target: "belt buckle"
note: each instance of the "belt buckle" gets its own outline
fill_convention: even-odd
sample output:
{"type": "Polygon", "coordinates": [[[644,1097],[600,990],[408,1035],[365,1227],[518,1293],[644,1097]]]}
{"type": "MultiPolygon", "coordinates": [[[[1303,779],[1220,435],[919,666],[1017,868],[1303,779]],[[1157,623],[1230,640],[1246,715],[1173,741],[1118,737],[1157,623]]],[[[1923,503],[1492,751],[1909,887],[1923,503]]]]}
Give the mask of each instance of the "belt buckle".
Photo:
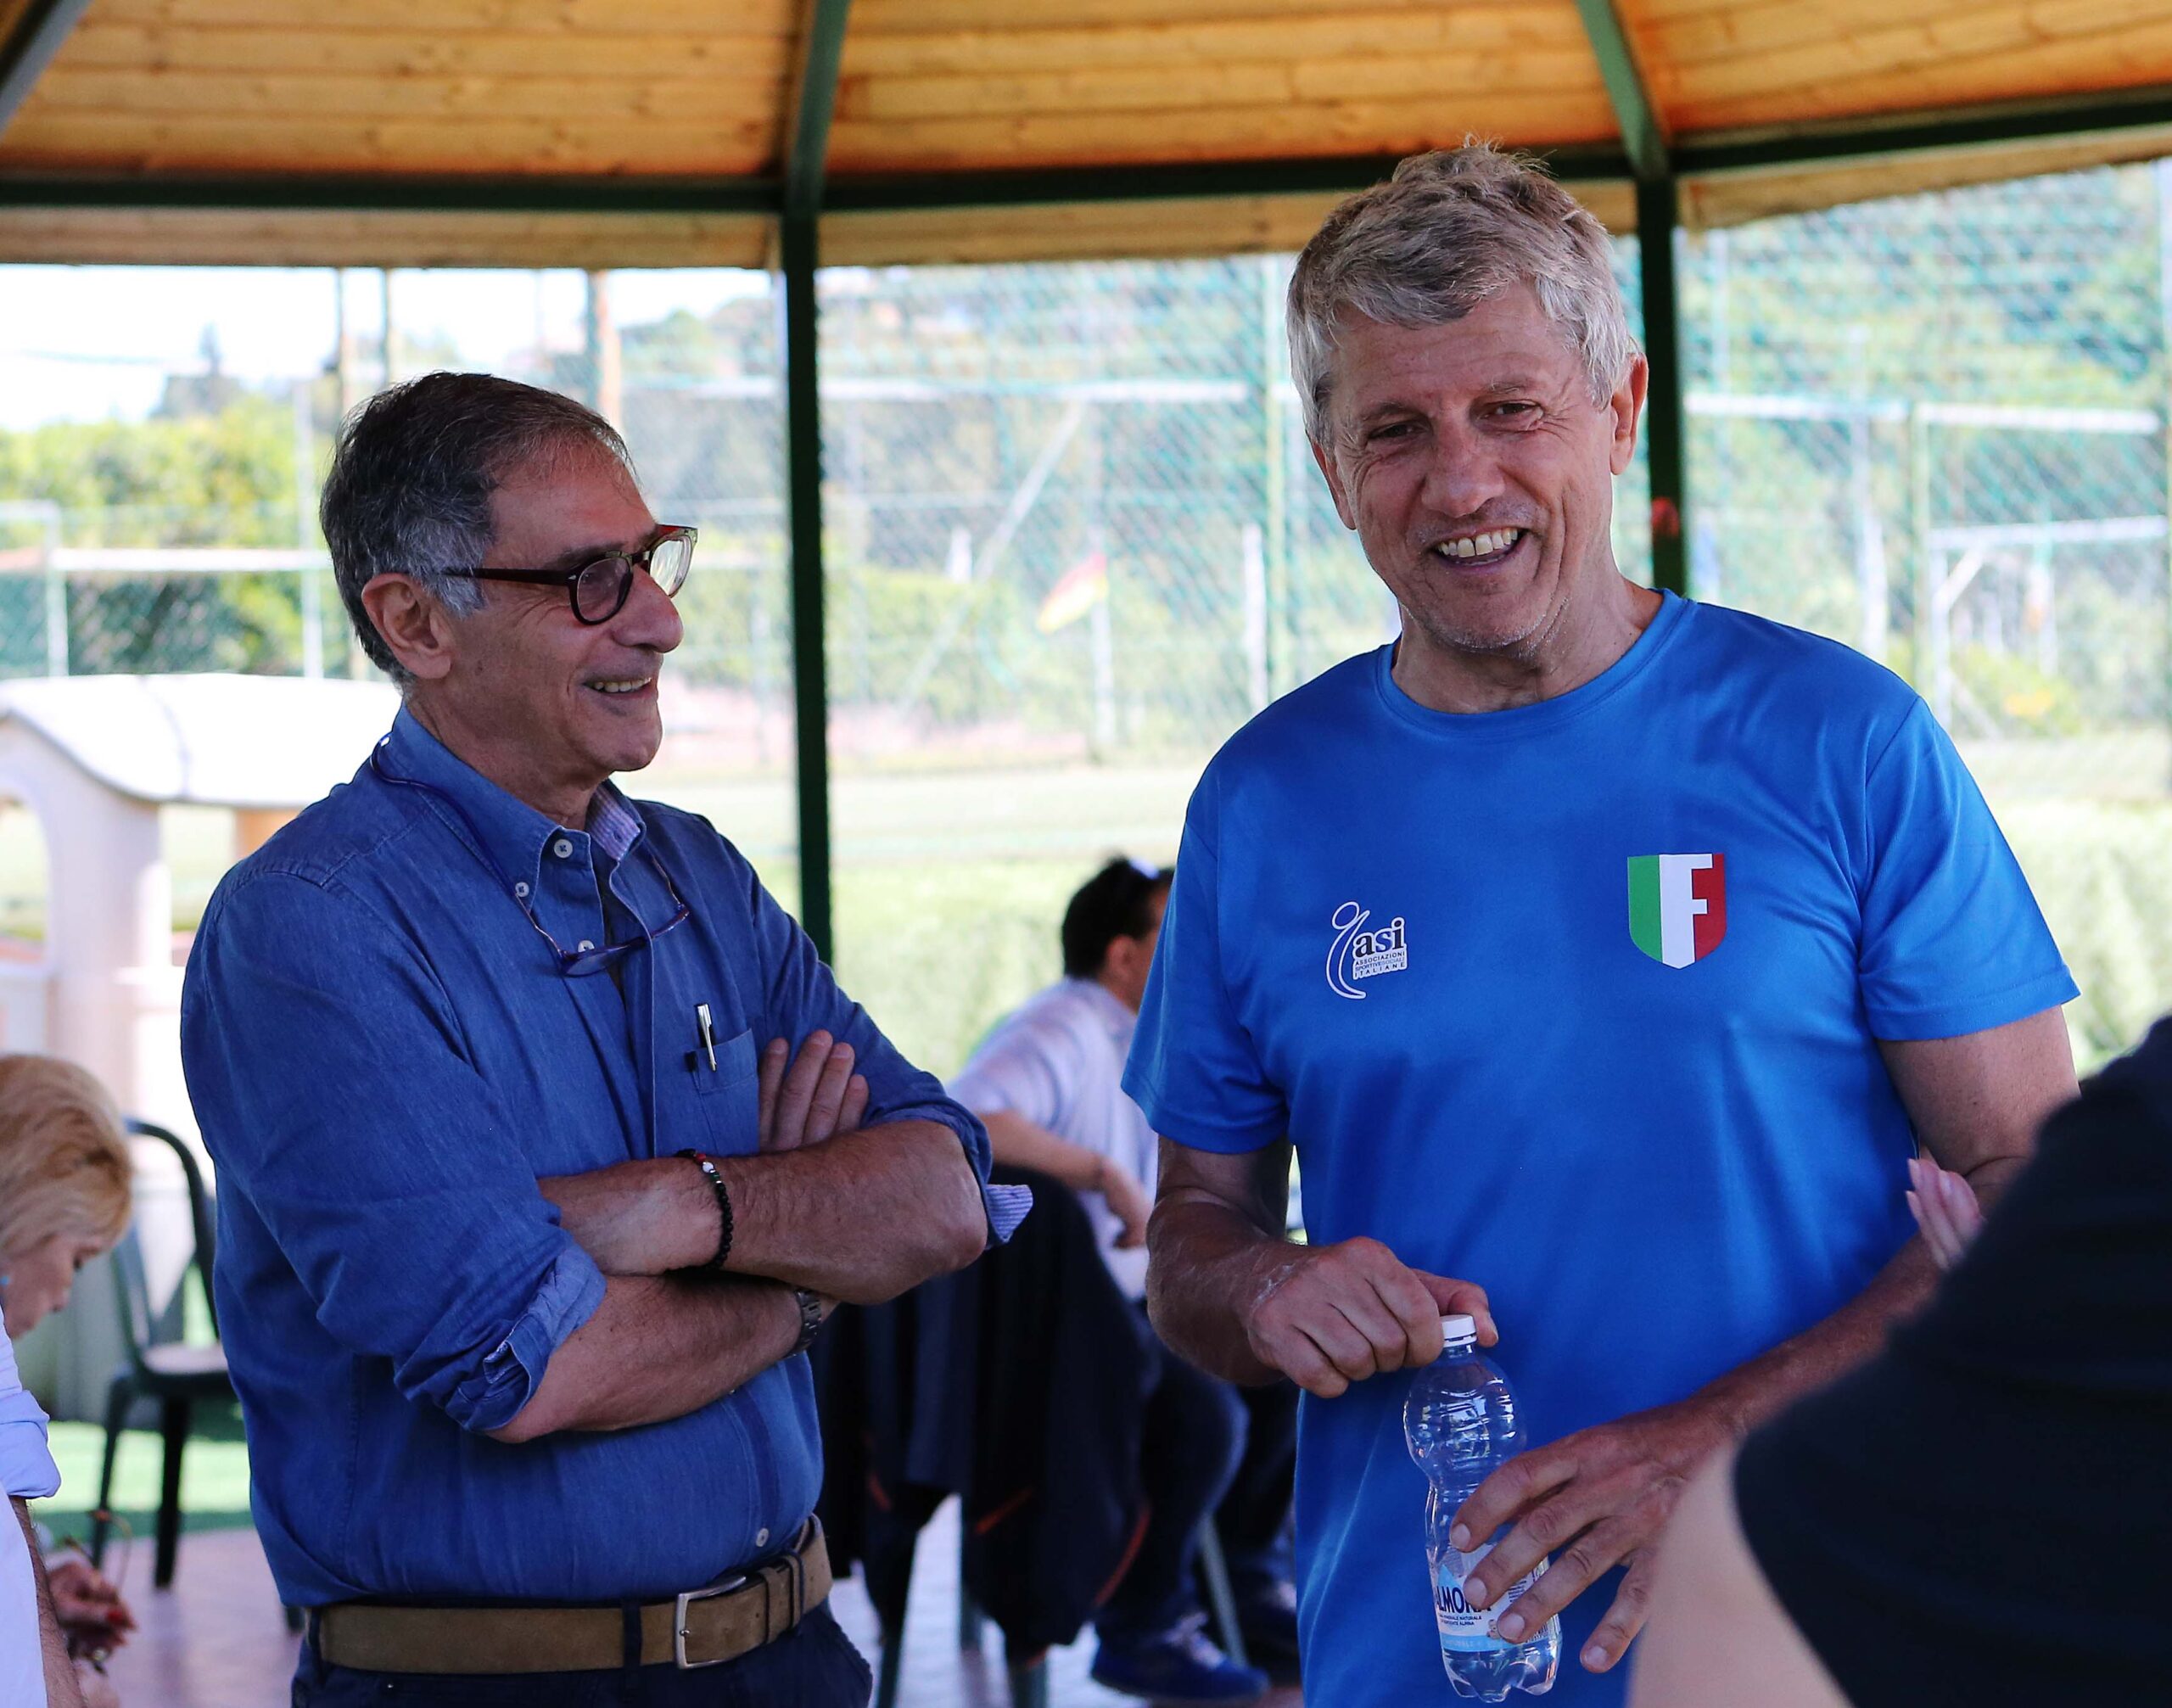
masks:
{"type": "Polygon", "coordinates": [[[696,1590],[679,1593],[675,1599],[674,1616],[674,1660],[678,1671],[696,1670],[719,1665],[731,1657],[720,1655],[714,1659],[696,1660],[688,1659],[686,1643],[691,1632],[686,1620],[690,1605],[693,1603],[727,1594],[747,1586],[752,1581],[746,1572],[736,1572],[722,1582],[696,1590]]]}

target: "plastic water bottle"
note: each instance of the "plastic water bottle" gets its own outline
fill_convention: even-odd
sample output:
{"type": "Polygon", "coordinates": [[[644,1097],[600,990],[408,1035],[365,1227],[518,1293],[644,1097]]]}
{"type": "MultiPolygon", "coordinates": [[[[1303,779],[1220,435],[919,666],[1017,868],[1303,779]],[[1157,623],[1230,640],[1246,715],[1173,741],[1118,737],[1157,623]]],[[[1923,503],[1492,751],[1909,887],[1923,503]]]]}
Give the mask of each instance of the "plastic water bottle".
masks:
{"type": "Polygon", "coordinates": [[[1425,1512],[1426,1547],[1441,1649],[1450,1683],[1458,1694],[1498,1703],[1514,1688],[1535,1694],[1548,1692],[1556,1680],[1561,1644],[1559,1617],[1550,1618],[1542,1632],[1513,1644],[1495,1634],[1494,1621],[1547,1570],[1544,1560],[1483,1611],[1467,1605],[1464,1582],[1507,1530],[1505,1526],[1469,1554],[1456,1550],[1448,1538],[1456,1512],[1492,1470],[1521,1451],[1525,1442],[1512,1388],[1498,1368],[1478,1352],[1475,1319],[1458,1314],[1441,1319],[1446,1347],[1439,1360],[1417,1373],[1405,1402],[1404,1425],[1408,1452],[1430,1481],[1425,1512]]]}

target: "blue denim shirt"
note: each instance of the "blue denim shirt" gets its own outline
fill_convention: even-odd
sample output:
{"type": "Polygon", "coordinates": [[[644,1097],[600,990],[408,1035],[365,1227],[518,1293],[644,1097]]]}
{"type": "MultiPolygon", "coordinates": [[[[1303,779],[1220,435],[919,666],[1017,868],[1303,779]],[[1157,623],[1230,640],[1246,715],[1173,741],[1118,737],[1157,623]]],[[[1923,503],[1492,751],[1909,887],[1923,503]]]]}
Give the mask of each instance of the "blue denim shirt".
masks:
{"type": "MultiPolygon", "coordinates": [[[[821,1457],[808,1360],[794,1357],[685,1417],[617,1432],[564,1432],[519,1446],[490,1440],[534,1392],[555,1349],[598,1308],[605,1281],[538,1190],[537,1179],[692,1148],[725,1156],[758,1149],[757,1060],[761,1044],[826,1028],[851,1044],[871,1090],[867,1124],[919,1117],[952,1127],[985,1187],[989,1157],[984,1129],[887,1043],[735,848],[701,818],[604,788],[585,829],[561,827],[473,771],[403,712],[369,764],[229,873],[209,905],[188,965],[182,1018],[183,1061],[195,1112],[219,1172],[219,1315],[250,1440],[255,1517],[284,1601],[306,1606],[356,1598],[603,1600],[658,1597],[700,1585],[782,1544],[813,1508],[821,1457]],[[659,860],[691,916],[608,973],[566,977],[521,904],[568,949],[658,929],[676,909],[659,860]],[[697,1045],[697,1003],[711,1011],[716,1067],[697,1045]]],[[[993,1235],[1006,1238],[1023,1208],[997,1189],[988,1200],[993,1235]]]]}

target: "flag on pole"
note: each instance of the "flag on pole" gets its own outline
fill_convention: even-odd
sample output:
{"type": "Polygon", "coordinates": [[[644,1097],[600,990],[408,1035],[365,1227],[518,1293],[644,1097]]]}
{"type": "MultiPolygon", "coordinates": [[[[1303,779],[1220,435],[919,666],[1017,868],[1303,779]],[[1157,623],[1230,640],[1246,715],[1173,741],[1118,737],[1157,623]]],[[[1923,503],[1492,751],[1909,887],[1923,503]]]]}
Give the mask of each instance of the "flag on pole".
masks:
{"type": "Polygon", "coordinates": [[[1044,635],[1053,633],[1086,615],[1094,605],[1107,598],[1109,588],[1106,554],[1095,551],[1078,562],[1060,576],[1043,601],[1036,618],[1036,629],[1044,635]]]}

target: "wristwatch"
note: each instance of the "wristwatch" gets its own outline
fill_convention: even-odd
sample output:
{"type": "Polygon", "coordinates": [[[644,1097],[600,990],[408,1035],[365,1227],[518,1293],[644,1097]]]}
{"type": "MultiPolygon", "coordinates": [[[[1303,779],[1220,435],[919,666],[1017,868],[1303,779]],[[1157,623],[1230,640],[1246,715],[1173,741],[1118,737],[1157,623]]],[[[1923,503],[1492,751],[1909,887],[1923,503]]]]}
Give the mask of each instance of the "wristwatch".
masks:
{"type": "Polygon", "coordinates": [[[822,1299],[818,1294],[804,1287],[793,1287],[792,1293],[799,1311],[801,1325],[798,1336],[788,1356],[797,1355],[807,1352],[822,1328],[825,1319],[822,1299]]]}

